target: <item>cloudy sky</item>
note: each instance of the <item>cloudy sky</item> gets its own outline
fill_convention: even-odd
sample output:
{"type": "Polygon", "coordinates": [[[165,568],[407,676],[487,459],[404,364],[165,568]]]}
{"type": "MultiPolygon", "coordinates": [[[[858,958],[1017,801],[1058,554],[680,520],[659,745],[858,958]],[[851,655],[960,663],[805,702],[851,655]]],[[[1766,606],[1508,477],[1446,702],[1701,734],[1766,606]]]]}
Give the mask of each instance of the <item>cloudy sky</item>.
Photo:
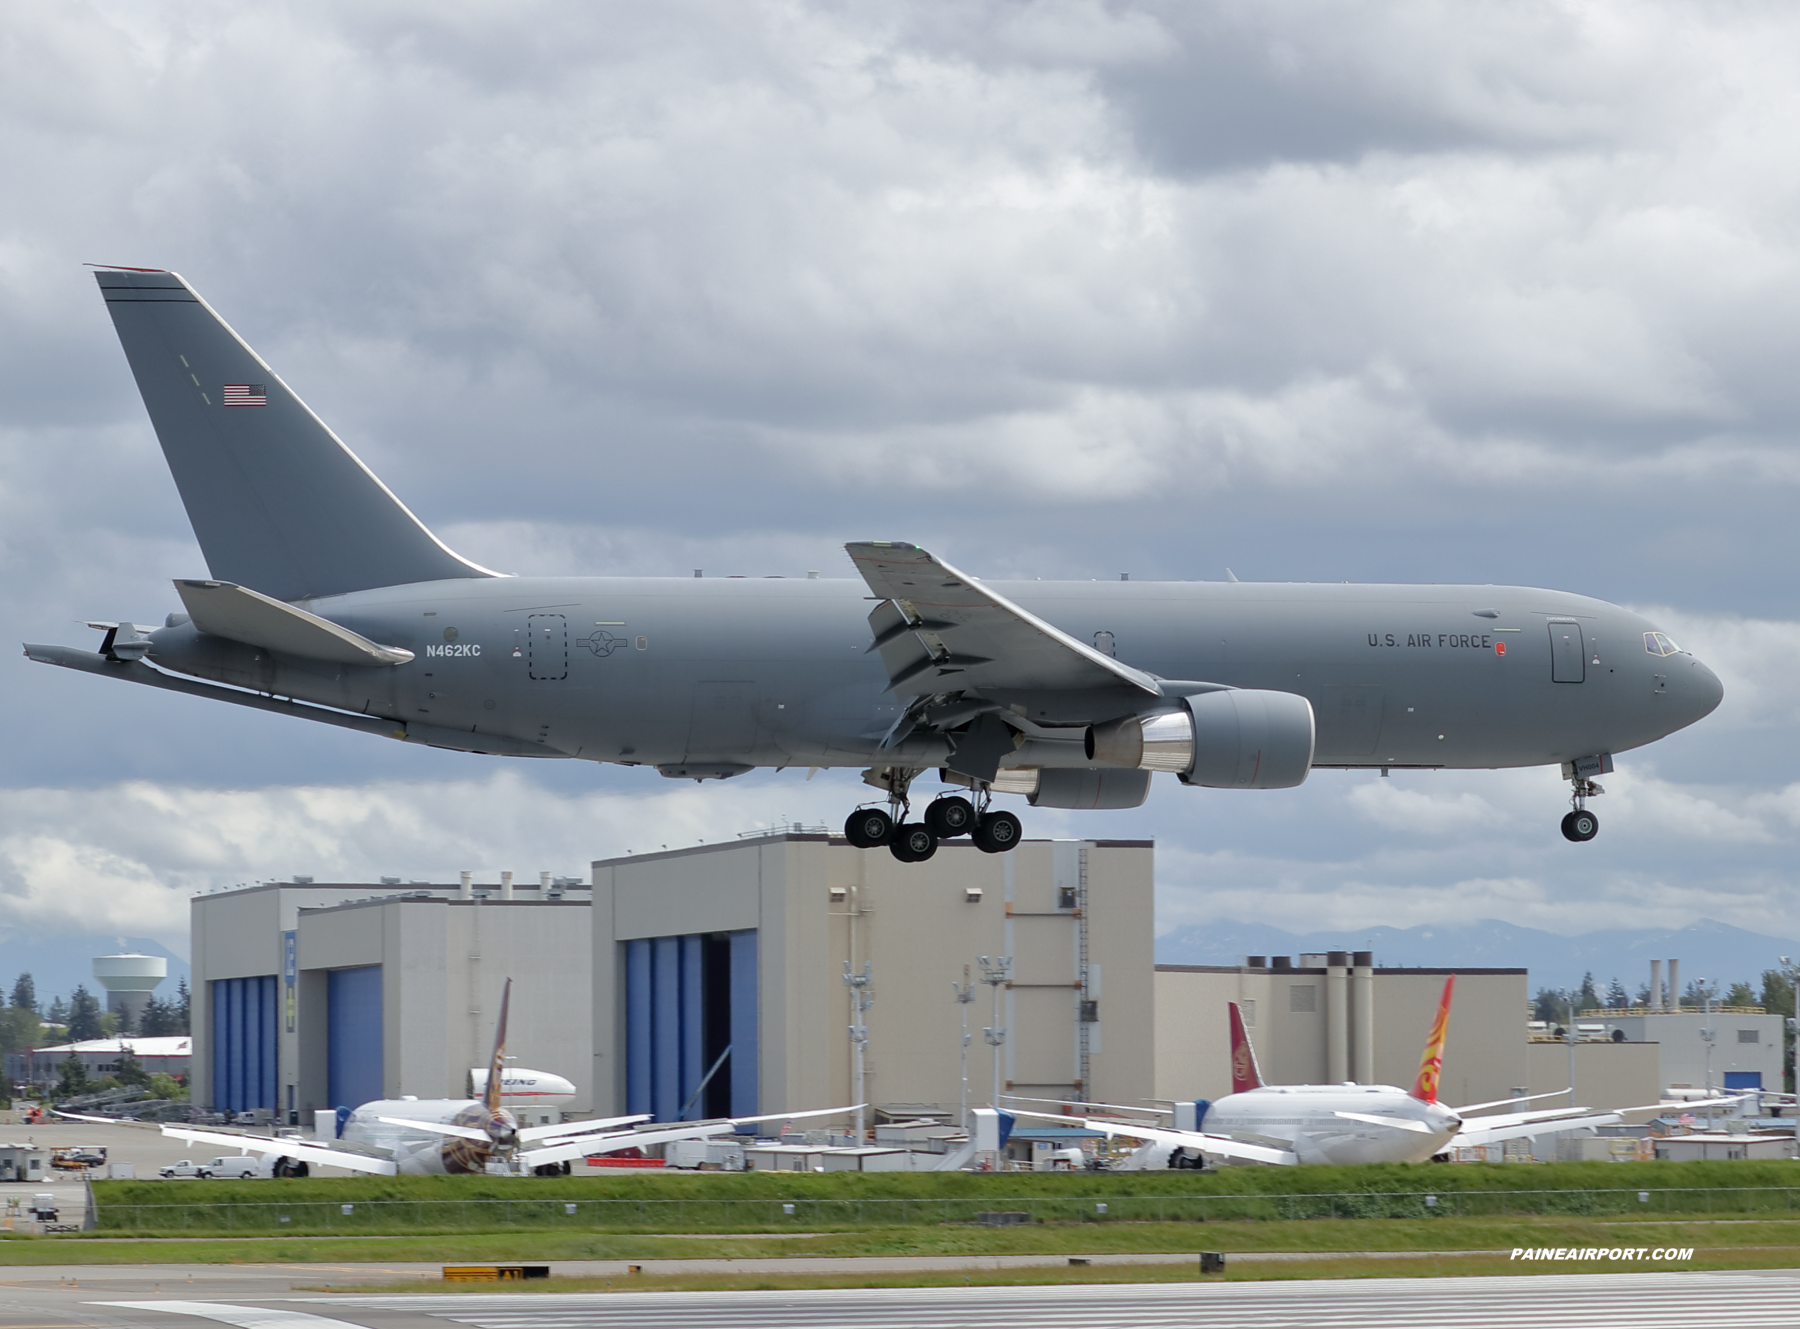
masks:
{"type": "MultiPolygon", "coordinates": [[[[1700,727],[1619,760],[1592,845],[1563,842],[1557,772],[1315,776],[1298,792],[1232,794],[1159,787],[1140,811],[1027,815],[1030,832],[1157,837],[1163,928],[1227,917],[1321,929],[1493,916],[1564,932],[1714,919],[1800,937],[1800,812],[1796,499],[1800,499],[1800,12],[1779,3],[1009,3],[1002,0],[590,3],[76,3],[11,7],[0,52],[0,552],[5,616],[18,639],[92,643],[85,617],[161,621],[175,578],[205,571],[85,262],[172,267],[184,273],[435,530],[481,564],[519,573],[850,574],[846,538],[914,539],[979,575],[1499,582],[1566,587],[1649,611],[1726,679],[1726,704],[1700,727]]],[[[854,774],[761,774],[705,789],[584,763],[518,764],[425,751],[33,666],[16,654],[0,665],[0,930],[147,935],[184,949],[189,892],[269,876],[449,878],[456,870],[578,873],[596,856],[724,837],[779,818],[837,822],[857,796],[854,774]]]]}

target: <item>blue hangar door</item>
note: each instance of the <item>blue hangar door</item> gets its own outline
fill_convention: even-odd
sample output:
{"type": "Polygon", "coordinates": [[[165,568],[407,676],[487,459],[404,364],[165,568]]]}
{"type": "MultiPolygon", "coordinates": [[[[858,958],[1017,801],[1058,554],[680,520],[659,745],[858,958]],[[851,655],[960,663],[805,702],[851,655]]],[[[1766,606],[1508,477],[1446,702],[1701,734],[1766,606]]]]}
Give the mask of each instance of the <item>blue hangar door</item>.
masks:
{"type": "Polygon", "coordinates": [[[209,990],[211,1025],[212,1106],[217,1111],[241,1112],[260,1108],[277,1109],[277,1032],[276,975],[210,981],[209,990]]]}
{"type": "Polygon", "coordinates": [[[383,1017],[381,965],[332,970],[328,975],[328,1089],[331,1106],[354,1109],[364,1103],[383,1097],[383,1017]]]}
{"type": "Polygon", "coordinates": [[[758,1114],[758,1026],[756,930],[639,939],[625,943],[627,1113],[652,1113],[659,1122],[758,1114]]]}

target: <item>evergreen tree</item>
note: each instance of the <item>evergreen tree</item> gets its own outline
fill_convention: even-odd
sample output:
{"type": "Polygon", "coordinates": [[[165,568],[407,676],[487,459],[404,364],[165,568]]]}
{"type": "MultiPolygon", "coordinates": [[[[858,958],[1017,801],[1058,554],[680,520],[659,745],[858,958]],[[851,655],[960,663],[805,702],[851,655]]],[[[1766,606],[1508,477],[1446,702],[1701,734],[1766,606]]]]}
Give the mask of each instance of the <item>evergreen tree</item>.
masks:
{"type": "Polygon", "coordinates": [[[1639,985],[1633,1004],[1640,1007],[1649,1007],[1651,1000],[1650,985],[1646,982],[1639,985]]]}
{"type": "Polygon", "coordinates": [[[1569,1020],[1569,995],[1558,988],[1541,987],[1534,998],[1533,1007],[1533,1019],[1553,1024],[1563,1024],[1569,1020]]]}
{"type": "Polygon", "coordinates": [[[1696,980],[1689,980],[1679,1000],[1679,1008],[1684,1009],[1704,1009],[1711,991],[1696,980]]]}
{"type": "Polygon", "coordinates": [[[59,1078],[55,1093],[55,1098],[64,1099],[80,1096],[89,1090],[90,1085],[85,1067],[79,1056],[72,1053],[58,1066],[59,1078]]]}
{"type": "Polygon", "coordinates": [[[1631,1003],[1627,992],[1620,980],[1615,975],[1610,982],[1606,996],[1606,1004],[1609,1008],[1618,1010],[1627,1008],[1631,1003]]]}
{"type": "Polygon", "coordinates": [[[21,1052],[42,1042],[42,1025],[36,1014],[29,1010],[15,1005],[0,1011],[0,1053],[21,1052]]]}
{"type": "Polygon", "coordinates": [[[12,988],[12,1005],[38,1014],[38,1005],[32,975],[27,971],[21,973],[12,988]]]}
{"type": "Polygon", "coordinates": [[[69,1019],[69,1008],[63,997],[59,995],[53,999],[45,1018],[46,1022],[66,1027],[69,1019]]]}
{"type": "Polygon", "coordinates": [[[178,1028],[172,1032],[182,1035],[191,1034],[191,996],[187,980],[184,975],[178,982],[177,1000],[176,1004],[177,1010],[178,1028]]]}
{"type": "Polygon", "coordinates": [[[1764,971],[1762,975],[1760,1001],[1767,1011],[1792,1018],[1795,1013],[1795,992],[1793,982],[1781,970],[1771,969],[1764,971]]]}
{"type": "Polygon", "coordinates": [[[1749,984],[1740,980],[1732,984],[1724,997],[1723,1004],[1727,1006],[1753,1006],[1758,1004],[1756,994],[1749,984]]]}
{"type": "Polygon", "coordinates": [[[139,1021],[138,1034],[144,1037],[158,1037],[178,1034],[179,1015],[172,1003],[166,1003],[151,995],[146,1003],[139,1021]]]}
{"type": "Polygon", "coordinates": [[[117,1066],[111,1076],[122,1086],[140,1087],[148,1085],[151,1077],[141,1062],[127,1045],[122,1051],[117,1066]]]}
{"type": "Polygon", "coordinates": [[[77,985],[71,997],[68,1019],[70,1042],[76,1042],[101,1038],[104,1032],[101,1021],[101,1008],[96,998],[82,985],[77,985]]]}
{"type": "Polygon", "coordinates": [[[1578,992],[1574,995],[1573,1002],[1576,1011],[1595,1009],[1601,1006],[1600,996],[1595,986],[1592,971],[1587,971],[1584,975],[1578,992]]]}

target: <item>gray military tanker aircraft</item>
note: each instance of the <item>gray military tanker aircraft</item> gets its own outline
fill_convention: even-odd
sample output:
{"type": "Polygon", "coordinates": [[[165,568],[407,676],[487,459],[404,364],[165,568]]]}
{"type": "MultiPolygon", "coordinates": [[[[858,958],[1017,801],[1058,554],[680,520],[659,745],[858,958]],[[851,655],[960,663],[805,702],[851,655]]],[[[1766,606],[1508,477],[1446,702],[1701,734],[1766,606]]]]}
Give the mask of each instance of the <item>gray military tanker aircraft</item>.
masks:
{"type": "Polygon", "coordinates": [[[1188,786],[1222,789],[1293,788],[1314,768],[1453,769],[1559,765],[1572,790],[1563,835],[1590,841],[1599,823],[1587,805],[1615,754],[1653,742],[1708,715],[1723,696],[1717,676],[1642,617],[1592,597],[1525,587],[1426,585],[980,581],[908,542],[860,541],[846,546],[861,579],[510,577],[474,564],[440,542],[177,273],[121,268],[95,274],[212,575],[174,582],[183,607],[158,627],[99,621],[100,650],[28,644],[32,660],[471,754],[642,764],[672,778],[723,779],[759,768],[862,766],[877,795],[846,821],[849,840],[918,862],[959,834],[991,853],[1013,848],[1023,829],[992,797],[1022,793],[1036,807],[1112,810],[1140,805],[1159,770],[1188,786]],[[912,784],[932,769],[951,787],[912,819],[912,784]]]}

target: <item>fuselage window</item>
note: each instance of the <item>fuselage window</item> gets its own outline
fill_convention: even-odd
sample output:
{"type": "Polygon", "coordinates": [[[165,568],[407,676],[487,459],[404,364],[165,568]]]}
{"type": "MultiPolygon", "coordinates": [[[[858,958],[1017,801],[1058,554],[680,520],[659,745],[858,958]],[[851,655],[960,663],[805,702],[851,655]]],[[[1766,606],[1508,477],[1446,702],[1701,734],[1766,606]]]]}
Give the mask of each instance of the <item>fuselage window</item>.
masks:
{"type": "Polygon", "coordinates": [[[1647,632],[1643,634],[1647,652],[1655,656],[1664,657],[1679,653],[1679,647],[1668,637],[1664,634],[1659,632],[1647,632]]]}

